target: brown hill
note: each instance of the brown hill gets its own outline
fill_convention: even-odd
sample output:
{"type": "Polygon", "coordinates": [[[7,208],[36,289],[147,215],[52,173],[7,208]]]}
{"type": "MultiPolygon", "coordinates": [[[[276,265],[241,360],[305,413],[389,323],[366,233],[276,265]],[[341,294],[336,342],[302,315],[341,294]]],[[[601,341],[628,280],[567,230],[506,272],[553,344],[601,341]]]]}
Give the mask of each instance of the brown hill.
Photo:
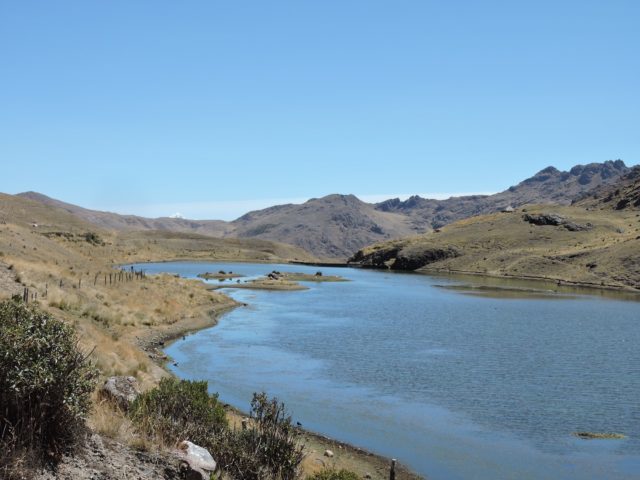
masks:
{"type": "Polygon", "coordinates": [[[550,203],[568,206],[576,196],[613,183],[630,169],[620,160],[576,166],[565,172],[549,167],[517,185],[495,195],[454,197],[444,200],[425,199],[415,195],[404,202],[394,198],[377,204],[363,202],[352,195],[330,195],[300,204],[280,205],[249,213],[232,222],[165,218],[151,219],[90,210],[72,205],[32,192],[19,195],[56,207],[103,228],[122,231],[149,230],[192,232],[218,237],[255,238],[287,243],[301,248],[317,257],[336,260],[344,259],[362,247],[376,242],[427,232],[460,219],[491,213],[532,203],[550,203]]]}
{"type": "Polygon", "coordinates": [[[578,207],[548,206],[532,206],[509,213],[497,213],[465,219],[446,226],[437,232],[376,244],[360,250],[349,260],[353,263],[367,267],[430,272],[449,272],[559,280],[594,286],[627,287],[640,290],[640,224],[636,212],[588,210],[578,207]]]}
{"type": "Polygon", "coordinates": [[[92,243],[105,243],[91,255],[99,254],[103,261],[140,261],[180,259],[227,260],[270,262],[294,261],[313,261],[317,259],[298,247],[261,239],[216,238],[191,231],[153,230],[135,230],[131,229],[111,230],[82,219],[74,212],[46,203],[21,196],[0,194],[0,224],[5,225],[8,230],[1,239],[0,246],[4,246],[2,253],[8,255],[22,254],[21,249],[28,249],[31,242],[25,241],[31,238],[47,238],[59,241],[48,244],[43,253],[31,253],[33,260],[46,260],[53,250],[59,249],[60,245],[78,247],[80,251],[86,250],[92,243]],[[7,241],[9,237],[17,235],[15,242],[7,241]]]}
{"type": "Polygon", "coordinates": [[[553,167],[547,167],[533,176],[502,192],[487,196],[470,196],[454,197],[444,200],[425,199],[415,195],[402,203],[399,199],[393,199],[377,204],[376,208],[383,211],[402,213],[409,216],[417,229],[437,228],[455,221],[477,215],[499,212],[510,207],[515,208],[528,204],[545,204],[568,205],[579,195],[605,185],[610,185],[630,170],[621,160],[575,166],[570,171],[560,171],[553,167]]]}
{"type": "Polygon", "coordinates": [[[30,191],[17,194],[17,196],[30,199],[65,211],[85,221],[105,229],[123,231],[150,230],[158,230],[195,233],[220,237],[227,231],[227,222],[219,220],[191,220],[180,218],[161,217],[157,218],[148,218],[132,215],[121,215],[116,213],[91,210],[54,199],[40,193],[30,191]]]}
{"type": "Polygon", "coordinates": [[[406,216],[398,213],[379,211],[373,205],[363,202],[353,195],[330,195],[319,199],[312,199],[301,205],[282,205],[249,213],[232,222],[234,228],[232,235],[244,238],[252,238],[275,239],[298,246],[320,257],[331,258],[346,258],[353,252],[367,244],[417,232],[406,216]]]}

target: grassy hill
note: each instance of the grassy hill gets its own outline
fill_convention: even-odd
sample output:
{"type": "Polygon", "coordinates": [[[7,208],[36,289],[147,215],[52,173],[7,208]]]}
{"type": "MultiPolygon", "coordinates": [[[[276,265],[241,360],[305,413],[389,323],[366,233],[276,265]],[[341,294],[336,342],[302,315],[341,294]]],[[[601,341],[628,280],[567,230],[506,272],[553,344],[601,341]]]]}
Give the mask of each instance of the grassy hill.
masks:
{"type": "Polygon", "coordinates": [[[36,294],[43,307],[77,325],[87,349],[96,348],[96,358],[104,374],[123,373],[138,374],[149,381],[164,373],[137,347],[136,340],[154,332],[211,322],[211,313],[231,306],[235,303],[222,295],[206,291],[201,283],[165,276],[126,282],[115,282],[118,264],[139,261],[185,259],[224,261],[284,262],[291,260],[310,261],[315,259],[299,248],[262,240],[222,239],[197,234],[165,231],[113,231],[101,229],[64,210],[32,200],[0,193],[0,297],[7,297],[28,287],[32,296],[36,294]],[[104,284],[110,273],[113,282],[104,284]]]}
{"type": "Polygon", "coordinates": [[[540,205],[522,208],[510,213],[498,213],[465,219],[446,226],[436,232],[373,245],[358,251],[349,261],[367,267],[428,272],[459,272],[491,275],[560,280],[579,284],[640,289],[640,213],[634,210],[616,211],[587,210],[581,207],[540,205]]]}
{"type": "MultiPolygon", "coordinates": [[[[315,260],[299,248],[259,239],[220,239],[193,233],[162,231],[116,231],[100,228],[79,218],[68,211],[25,198],[0,194],[0,299],[29,290],[29,303],[36,303],[55,317],[75,326],[83,352],[89,352],[103,379],[112,375],[128,375],[136,377],[143,389],[151,388],[169,373],[164,369],[162,348],[165,340],[178,337],[189,331],[214,325],[220,313],[239,305],[227,296],[207,289],[202,282],[168,275],[147,276],[123,274],[117,266],[121,263],[150,260],[191,259],[214,261],[260,261],[315,260]]],[[[62,470],[69,469],[78,475],[97,470],[112,472],[109,478],[122,478],[120,473],[133,465],[147,470],[157,462],[164,466],[172,446],[154,444],[139,434],[128,417],[94,395],[93,409],[87,425],[98,435],[91,436],[91,444],[80,457],[63,461],[62,470]]],[[[382,479],[388,464],[387,460],[336,443],[323,437],[307,434],[302,439],[308,451],[323,452],[327,449],[342,450],[332,463],[338,467],[373,472],[376,479],[382,479]]],[[[311,456],[304,461],[303,468],[306,473],[317,472],[322,466],[311,456]]],[[[418,478],[401,468],[398,478],[418,478]]],[[[232,422],[239,424],[241,416],[228,411],[232,422]]],[[[28,478],[52,478],[46,475],[28,478]]]]}
{"type": "Polygon", "coordinates": [[[121,215],[116,213],[92,210],[51,198],[40,193],[31,191],[18,194],[17,196],[35,201],[53,207],[71,214],[84,221],[106,230],[129,231],[154,230],[193,233],[222,237],[229,229],[228,222],[217,220],[194,220],[164,217],[158,218],[147,218],[134,215],[121,215]]]}
{"type": "Polygon", "coordinates": [[[62,202],[34,192],[28,192],[18,195],[62,210],[105,230],[128,231],[154,230],[171,232],[194,233],[222,238],[252,238],[286,243],[302,248],[312,255],[329,261],[343,260],[359,249],[369,244],[426,232],[464,218],[497,212],[510,207],[517,207],[533,203],[546,203],[568,205],[578,196],[613,184],[630,170],[621,160],[575,166],[567,172],[551,167],[545,168],[533,176],[497,194],[454,197],[444,200],[428,199],[414,196],[405,201],[392,199],[376,204],[365,203],[352,195],[331,195],[310,200],[302,204],[279,205],[248,213],[232,222],[213,220],[193,220],[170,218],[150,218],[95,211],[62,202]]]}

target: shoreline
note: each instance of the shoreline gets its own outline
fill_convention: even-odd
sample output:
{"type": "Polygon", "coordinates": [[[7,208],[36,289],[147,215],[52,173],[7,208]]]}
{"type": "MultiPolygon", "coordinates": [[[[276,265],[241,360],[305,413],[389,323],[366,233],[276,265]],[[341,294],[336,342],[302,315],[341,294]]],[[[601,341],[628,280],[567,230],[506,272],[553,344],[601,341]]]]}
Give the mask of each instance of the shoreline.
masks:
{"type": "MultiPolygon", "coordinates": [[[[369,466],[367,473],[371,475],[371,479],[386,480],[389,476],[389,471],[392,459],[369,451],[360,447],[299,427],[300,436],[305,446],[309,445],[317,448],[307,449],[307,467],[316,467],[317,471],[326,467],[345,468],[340,457],[346,456],[345,460],[349,463],[369,466]],[[335,456],[331,458],[325,457],[322,452],[327,449],[332,450],[335,456]]],[[[167,363],[171,361],[164,349],[186,335],[216,326],[223,315],[235,309],[246,305],[235,300],[226,295],[230,302],[216,309],[212,309],[204,319],[194,318],[177,323],[164,330],[153,328],[135,337],[135,345],[147,355],[168,375],[179,378],[167,368],[167,363]]],[[[412,471],[402,463],[396,462],[396,479],[401,480],[420,480],[425,478],[412,471]]],[[[248,416],[242,410],[230,404],[226,404],[225,409],[232,417],[248,416]]],[[[255,263],[253,262],[237,262],[241,263],[255,263]]]]}
{"type": "Polygon", "coordinates": [[[636,287],[629,285],[614,285],[608,284],[602,285],[594,283],[531,275],[519,275],[482,272],[470,270],[448,269],[427,266],[414,270],[394,270],[387,268],[380,268],[364,266],[356,263],[334,263],[289,261],[277,262],[258,260],[246,260],[224,259],[209,260],[205,259],[193,259],[185,257],[166,260],[149,260],[128,262],[116,264],[116,266],[150,263],[174,263],[187,261],[194,263],[225,263],[279,265],[277,264],[288,265],[318,266],[342,268],[365,269],[376,270],[389,273],[403,273],[428,275],[437,274],[465,275],[501,279],[510,279],[558,283],[562,286],[578,287],[593,290],[601,290],[640,294],[640,286],[636,287]]]}
{"type": "MultiPolygon", "coordinates": [[[[358,459],[358,463],[369,465],[367,472],[375,479],[387,479],[391,458],[365,450],[355,445],[346,443],[319,433],[300,428],[301,441],[306,445],[307,461],[317,468],[336,466],[343,469],[340,463],[336,464],[337,457],[350,456],[358,459]],[[325,449],[331,449],[337,456],[329,459],[322,455],[325,449]]],[[[230,302],[213,310],[203,319],[194,318],[185,320],[163,331],[152,328],[142,336],[139,345],[145,353],[160,351],[166,356],[164,349],[184,335],[216,326],[222,316],[236,308],[244,305],[225,295],[230,302]]],[[[471,271],[453,270],[426,269],[419,271],[388,271],[392,273],[415,273],[433,276],[446,276],[467,275],[504,280],[509,279],[538,282],[542,284],[558,284],[558,280],[536,276],[493,274],[471,271]]],[[[605,286],[560,280],[562,286],[587,290],[584,294],[595,294],[599,289],[603,294],[609,292],[636,295],[640,292],[634,289],[616,286],[605,286]]],[[[396,466],[397,478],[413,480],[423,478],[398,462],[396,466]]],[[[233,405],[226,405],[225,410],[237,421],[247,414],[233,405]]],[[[153,359],[156,364],[171,376],[175,376],[168,368],[169,357],[153,359]]],[[[263,263],[261,262],[228,262],[232,263],[263,263]]],[[[352,264],[351,268],[362,268],[352,264]]],[[[206,283],[202,282],[206,289],[206,283]]]]}
{"type": "Polygon", "coordinates": [[[628,285],[613,285],[609,284],[601,285],[588,282],[584,282],[531,275],[523,275],[501,274],[472,271],[422,267],[421,269],[410,271],[405,271],[405,273],[414,273],[426,275],[467,275],[505,280],[514,279],[512,280],[534,281],[544,283],[552,283],[560,286],[582,288],[586,290],[599,290],[607,292],[613,292],[634,294],[638,295],[640,301],[640,287],[636,288],[628,285]]]}

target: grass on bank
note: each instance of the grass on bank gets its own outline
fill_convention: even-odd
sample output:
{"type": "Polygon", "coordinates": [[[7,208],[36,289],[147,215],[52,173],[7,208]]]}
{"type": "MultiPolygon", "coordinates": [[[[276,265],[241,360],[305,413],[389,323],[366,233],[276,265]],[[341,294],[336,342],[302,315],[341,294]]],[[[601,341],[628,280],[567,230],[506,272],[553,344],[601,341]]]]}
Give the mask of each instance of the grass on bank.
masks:
{"type": "Polygon", "coordinates": [[[217,395],[209,395],[206,382],[191,381],[166,378],[160,382],[159,386],[139,396],[131,407],[129,415],[135,427],[155,444],[170,446],[187,439],[207,449],[214,454],[216,460],[224,473],[231,478],[241,480],[293,480],[300,477],[304,448],[297,442],[297,433],[285,411],[284,405],[274,398],[270,400],[265,393],[254,394],[251,406],[251,421],[241,429],[230,428],[222,405],[218,402],[217,395]]]}

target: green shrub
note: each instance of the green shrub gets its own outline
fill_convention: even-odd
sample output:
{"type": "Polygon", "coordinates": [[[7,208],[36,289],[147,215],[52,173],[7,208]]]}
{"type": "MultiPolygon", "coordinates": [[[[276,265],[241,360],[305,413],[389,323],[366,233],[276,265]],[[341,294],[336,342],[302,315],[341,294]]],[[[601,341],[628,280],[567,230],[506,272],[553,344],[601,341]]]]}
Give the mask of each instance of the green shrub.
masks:
{"type": "Polygon", "coordinates": [[[135,426],[153,441],[171,445],[182,440],[189,440],[209,450],[228,477],[240,480],[293,480],[299,477],[299,468],[303,458],[303,448],[296,442],[296,429],[292,426],[290,417],[285,414],[284,405],[274,398],[270,399],[263,393],[254,395],[251,405],[251,422],[246,430],[231,430],[228,425],[223,407],[218,401],[217,395],[208,395],[206,381],[190,381],[164,378],[158,387],[139,396],[130,408],[129,414],[135,426]]]}
{"type": "Polygon", "coordinates": [[[351,471],[344,469],[339,470],[331,469],[326,469],[311,476],[306,476],[307,480],[360,480],[360,477],[355,473],[351,471]]]}
{"type": "Polygon", "coordinates": [[[94,232],[88,232],[84,234],[84,237],[85,241],[93,245],[98,246],[103,246],[105,242],[101,239],[99,235],[94,232]]]}
{"type": "Polygon", "coordinates": [[[245,430],[226,432],[226,435],[221,436],[212,448],[216,453],[218,461],[227,474],[236,479],[253,480],[271,479],[276,480],[292,480],[299,477],[300,466],[304,455],[302,446],[296,441],[297,435],[296,429],[291,425],[291,417],[286,415],[284,405],[275,398],[269,400],[265,393],[255,393],[251,405],[251,421],[249,427],[245,430]]]}
{"type": "Polygon", "coordinates": [[[133,404],[130,410],[130,415],[134,424],[144,433],[154,440],[167,444],[171,444],[184,440],[189,440],[204,447],[211,445],[212,439],[228,426],[224,410],[217,399],[217,395],[209,395],[206,381],[195,381],[179,380],[172,378],[163,378],[158,387],[139,396],[133,404]]]}
{"type": "Polygon", "coordinates": [[[0,303],[0,406],[0,450],[0,473],[8,471],[10,458],[21,451],[30,453],[32,457],[43,459],[45,455],[55,459],[74,445],[84,427],[84,419],[90,408],[90,395],[94,388],[97,372],[86,357],[78,348],[76,335],[72,327],[61,322],[34,307],[29,307],[20,301],[13,299],[0,303]]]}

